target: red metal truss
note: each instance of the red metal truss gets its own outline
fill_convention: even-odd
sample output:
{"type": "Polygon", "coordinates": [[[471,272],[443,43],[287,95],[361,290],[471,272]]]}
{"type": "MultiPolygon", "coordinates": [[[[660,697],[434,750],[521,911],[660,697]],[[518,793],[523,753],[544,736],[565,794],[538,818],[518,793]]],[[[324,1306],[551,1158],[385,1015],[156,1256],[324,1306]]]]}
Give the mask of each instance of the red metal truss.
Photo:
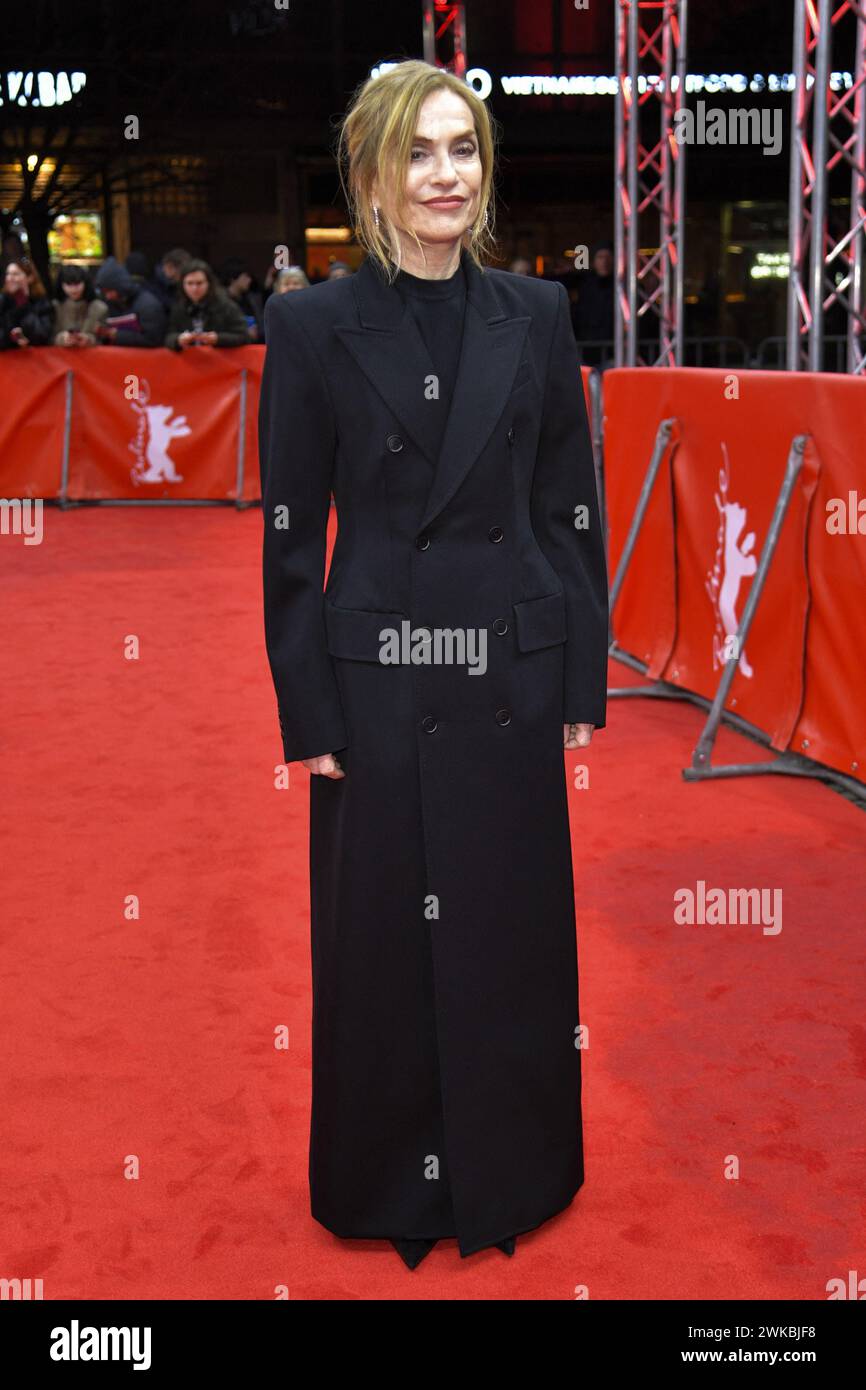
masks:
{"type": "Polygon", "coordinates": [[[787,364],[789,370],[821,370],[823,365],[822,340],[826,313],[833,305],[843,308],[846,317],[847,369],[850,374],[866,375],[866,0],[795,0],[791,152],[787,364]],[[829,174],[843,164],[850,168],[850,199],[847,226],[830,225],[828,192],[829,174]],[[847,42],[853,24],[854,54],[849,64],[842,52],[831,69],[834,45],[840,49],[840,35],[845,29],[847,42]],[[850,68],[853,83],[839,92],[832,90],[831,70],[850,68]]]}
{"type": "Polygon", "coordinates": [[[615,257],[616,261],[615,355],[617,365],[677,365],[683,362],[683,285],[685,146],[675,139],[675,117],[685,101],[687,0],[617,0],[616,75],[615,257]]]}

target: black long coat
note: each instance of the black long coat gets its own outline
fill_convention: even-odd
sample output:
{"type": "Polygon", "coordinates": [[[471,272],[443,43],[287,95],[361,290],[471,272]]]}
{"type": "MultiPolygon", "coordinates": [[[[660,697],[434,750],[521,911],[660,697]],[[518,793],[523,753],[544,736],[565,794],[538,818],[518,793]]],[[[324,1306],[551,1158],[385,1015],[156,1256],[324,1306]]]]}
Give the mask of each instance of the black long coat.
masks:
{"type": "Polygon", "coordinates": [[[562,736],[563,722],[606,722],[607,581],[586,415],[566,294],[560,285],[477,267],[463,251],[467,296],[463,344],[448,424],[437,457],[426,393],[434,370],[410,310],[369,259],[355,276],[269,299],[259,427],[263,493],[265,630],[286,762],[337,751],[346,778],[310,777],[310,838],[313,1010],[313,1098],[309,1153],[313,1216],[339,1237],[457,1238],[463,1256],[535,1226],[568,1205],[583,1179],[575,917],[562,736]],[[416,660],[389,664],[380,658],[387,630],[412,634],[440,639],[441,630],[474,631],[464,664],[447,661],[447,647],[415,644],[416,660]],[[323,596],[329,496],[333,488],[339,531],[323,596]]]}

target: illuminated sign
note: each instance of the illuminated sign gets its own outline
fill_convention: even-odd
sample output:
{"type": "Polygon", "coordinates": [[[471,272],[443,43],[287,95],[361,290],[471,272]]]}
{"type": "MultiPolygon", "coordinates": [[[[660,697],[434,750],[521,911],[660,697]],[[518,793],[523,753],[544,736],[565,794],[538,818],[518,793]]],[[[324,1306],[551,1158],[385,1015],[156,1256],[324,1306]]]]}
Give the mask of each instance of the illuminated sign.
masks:
{"type": "MultiPolygon", "coordinates": [[[[618,89],[617,77],[608,75],[502,75],[497,79],[502,95],[509,96],[615,96],[618,89]]],[[[685,93],[786,93],[795,90],[795,77],[794,73],[747,74],[737,73],[686,74],[685,93]]],[[[488,70],[475,66],[467,71],[465,80],[482,99],[489,97],[493,91],[495,79],[488,70]]],[[[643,74],[637,78],[637,91],[642,94],[650,90],[664,91],[664,80],[661,75],[643,74]]],[[[829,74],[829,87],[833,92],[853,88],[854,78],[851,72],[839,71],[829,74]]],[[[396,64],[390,62],[381,64],[370,71],[373,77],[381,76],[396,64]]],[[[671,91],[678,91],[680,79],[675,75],[671,78],[671,91]]],[[[807,89],[813,86],[814,78],[810,73],[806,80],[807,89]]]]}
{"type": "Polygon", "coordinates": [[[7,103],[25,107],[49,107],[63,104],[71,100],[86,84],[86,75],[82,72],[61,73],[16,71],[5,73],[5,85],[6,99],[0,94],[0,106],[7,103]]]}
{"type": "Polygon", "coordinates": [[[755,255],[755,260],[750,269],[750,277],[756,279],[788,279],[790,270],[790,258],[788,252],[779,252],[775,253],[759,251],[755,255]]]}

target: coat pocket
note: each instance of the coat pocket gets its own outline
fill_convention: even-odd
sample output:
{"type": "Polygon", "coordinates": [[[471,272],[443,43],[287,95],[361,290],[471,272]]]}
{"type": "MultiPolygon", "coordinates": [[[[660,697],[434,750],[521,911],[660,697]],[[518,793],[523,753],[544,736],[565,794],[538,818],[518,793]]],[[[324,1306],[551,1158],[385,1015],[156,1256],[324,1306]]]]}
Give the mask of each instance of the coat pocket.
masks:
{"type": "Polygon", "coordinates": [[[384,639],[381,634],[387,630],[401,631],[401,623],[407,619],[403,612],[387,611],[359,610],[339,607],[325,600],[324,607],[327,649],[331,655],[350,660],[379,662],[384,639]]]}
{"type": "Polygon", "coordinates": [[[558,591],[542,597],[522,601],[512,605],[515,615],[517,644],[520,651],[527,652],[564,642],[567,638],[565,600],[564,591],[558,591]]]}

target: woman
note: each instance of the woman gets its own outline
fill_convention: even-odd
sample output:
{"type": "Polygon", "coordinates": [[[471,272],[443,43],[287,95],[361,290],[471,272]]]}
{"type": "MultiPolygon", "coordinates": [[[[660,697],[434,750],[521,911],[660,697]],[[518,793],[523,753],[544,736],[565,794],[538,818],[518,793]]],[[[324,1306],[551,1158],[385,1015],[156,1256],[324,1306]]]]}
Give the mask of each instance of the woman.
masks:
{"type": "Polygon", "coordinates": [[[249,339],[246,323],[239,309],[219,286],[209,265],[204,260],[192,259],[184,266],[178,295],[171,309],[165,346],[177,351],[200,346],[233,347],[248,345],[249,339]]]}
{"type": "Polygon", "coordinates": [[[41,282],[36,272],[25,262],[11,261],[6,267],[0,304],[0,348],[42,346],[50,343],[53,329],[53,309],[50,301],[41,290],[41,282]]]}
{"type": "Polygon", "coordinates": [[[98,329],[105,324],[108,313],[108,305],[97,297],[86,270],[78,265],[71,264],[62,266],[56,279],[54,305],[54,346],[73,347],[95,346],[98,341],[98,329]]]}
{"type": "Polygon", "coordinates": [[[480,267],[478,255],[491,242],[493,144],[487,107],[457,77],[413,59],[362,86],[342,127],[340,147],[356,229],[369,257],[354,276],[270,299],[259,425],[263,495],[265,629],[286,762],[301,760],[310,771],[313,1045],[310,1181],[313,1217],[340,1237],[389,1238],[412,1269],[439,1238],[456,1237],[463,1257],[493,1244],[512,1254],[515,1238],[567,1206],[583,1181],[575,918],[563,750],[583,748],[605,720],[607,625],[605,564],[586,414],[563,287],[480,267]],[[339,526],[324,597],[322,587],[331,489],[339,526]]]}

